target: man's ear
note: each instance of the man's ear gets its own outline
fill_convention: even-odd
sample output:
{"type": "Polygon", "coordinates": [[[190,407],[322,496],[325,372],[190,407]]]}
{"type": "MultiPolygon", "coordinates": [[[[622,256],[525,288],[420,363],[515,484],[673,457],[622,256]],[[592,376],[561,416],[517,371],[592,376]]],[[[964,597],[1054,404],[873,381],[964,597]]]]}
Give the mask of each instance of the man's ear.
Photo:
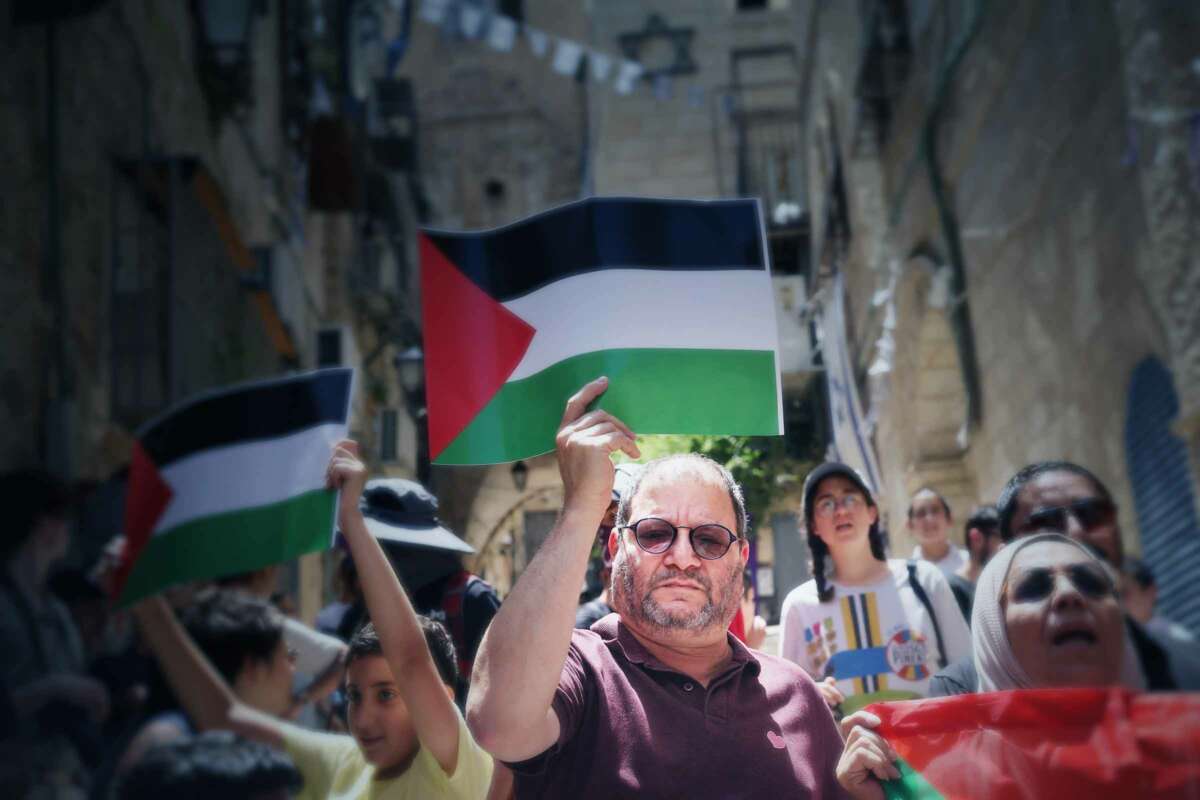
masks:
{"type": "Polygon", "coordinates": [[[614,559],[618,548],[620,544],[621,529],[614,527],[610,530],[607,548],[610,563],[614,559]]]}

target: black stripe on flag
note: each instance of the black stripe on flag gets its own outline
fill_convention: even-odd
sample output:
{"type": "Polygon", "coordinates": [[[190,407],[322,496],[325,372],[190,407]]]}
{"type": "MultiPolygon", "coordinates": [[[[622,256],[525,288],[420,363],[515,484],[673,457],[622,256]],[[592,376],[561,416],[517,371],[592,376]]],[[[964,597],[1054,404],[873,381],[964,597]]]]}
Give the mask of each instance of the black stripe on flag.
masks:
{"type": "Polygon", "coordinates": [[[293,377],[245,385],[208,394],[169,411],[149,423],[138,435],[144,449],[159,468],[192,454],[217,447],[251,441],[281,437],[322,424],[347,421],[352,374],[351,369],[339,368],[322,370],[293,377]]]}
{"type": "Polygon", "coordinates": [[[616,268],[635,268],[661,270],[766,270],[758,203],[753,199],[697,201],[627,198],[593,198],[568,204],[491,231],[470,233],[424,230],[436,247],[474,283],[499,302],[509,301],[570,275],[616,268]]]}

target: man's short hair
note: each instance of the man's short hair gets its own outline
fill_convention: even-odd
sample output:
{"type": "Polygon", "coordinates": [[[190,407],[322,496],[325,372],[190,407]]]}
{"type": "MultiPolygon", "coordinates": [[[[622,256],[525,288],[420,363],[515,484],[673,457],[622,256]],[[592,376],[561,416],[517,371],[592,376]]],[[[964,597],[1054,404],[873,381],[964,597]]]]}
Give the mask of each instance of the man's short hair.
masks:
{"type": "Polygon", "coordinates": [[[1042,461],[1025,466],[1010,478],[1002,490],[996,505],[998,510],[1001,538],[1006,543],[1014,539],[1015,533],[1012,529],[1012,524],[1021,492],[1025,486],[1043,474],[1055,472],[1068,472],[1082,477],[1088,480],[1103,499],[1112,502],[1112,497],[1107,487],[1092,473],[1083,467],[1071,462],[1061,461],[1042,461]]]}
{"type": "Polygon", "coordinates": [[[969,531],[975,527],[985,534],[990,534],[999,530],[999,513],[994,505],[979,505],[972,509],[964,525],[964,541],[969,547],[969,531]]]}
{"type": "Polygon", "coordinates": [[[215,797],[224,800],[244,800],[282,790],[294,794],[303,786],[302,776],[286,753],[261,743],[245,739],[227,731],[210,731],[189,738],[151,747],[120,779],[114,796],[127,800],[208,800],[215,797]]]}
{"type": "Polygon", "coordinates": [[[697,467],[713,470],[719,476],[729,495],[735,519],[735,534],[740,538],[745,537],[748,526],[748,517],[744,497],[741,489],[727,468],[709,457],[695,453],[685,453],[665,456],[647,462],[633,482],[629,491],[622,494],[618,507],[616,518],[616,526],[625,526],[630,522],[631,505],[638,492],[643,481],[649,476],[668,463],[684,462],[697,467]]]}
{"type": "Polygon", "coordinates": [[[5,512],[4,532],[0,539],[0,561],[7,561],[29,539],[38,523],[44,518],[67,519],[72,511],[71,495],[67,485],[55,476],[43,470],[33,469],[8,470],[0,475],[0,506],[5,512]]]}
{"type": "MultiPolygon", "coordinates": [[[[948,519],[952,517],[951,509],[948,502],[942,494],[930,486],[923,486],[913,493],[912,498],[924,492],[932,493],[939,501],[948,519]]],[[[911,501],[907,511],[907,517],[910,521],[913,516],[914,507],[911,501]]]]}
{"type": "Polygon", "coordinates": [[[233,684],[249,658],[258,662],[269,662],[276,652],[283,638],[283,616],[266,601],[237,590],[218,588],[208,588],[198,593],[193,602],[181,611],[180,620],[199,648],[228,683],[233,684]]]}
{"type": "MultiPolygon", "coordinates": [[[[427,646],[436,666],[440,678],[444,684],[450,687],[456,687],[459,676],[455,646],[447,629],[440,623],[422,615],[417,615],[427,646]]],[[[347,668],[357,659],[372,656],[383,656],[382,646],[373,623],[368,622],[355,633],[349,644],[345,663],[347,668]]]]}

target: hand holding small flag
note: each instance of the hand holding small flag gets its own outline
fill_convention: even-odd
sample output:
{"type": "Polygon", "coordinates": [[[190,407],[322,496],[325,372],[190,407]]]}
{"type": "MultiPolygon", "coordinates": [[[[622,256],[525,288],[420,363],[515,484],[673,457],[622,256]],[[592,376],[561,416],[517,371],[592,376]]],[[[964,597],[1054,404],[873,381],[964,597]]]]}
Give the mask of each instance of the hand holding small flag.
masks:
{"type": "Polygon", "coordinates": [[[359,455],[359,444],[353,440],[343,439],[335,445],[326,472],[326,487],[340,491],[338,510],[338,524],[344,531],[350,519],[359,514],[359,501],[368,477],[368,470],[359,455]]]}
{"type": "Polygon", "coordinates": [[[840,724],[845,743],[844,749],[836,769],[837,780],[857,800],[882,800],[886,795],[879,782],[899,778],[900,774],[894,764],[897,756],[885,739],[870,729],[880,725],[879,717],[867,711],[860,711],[842,720],[840,724]]]}
{"type": "Polygon", "coordinates": [[[602,516],[610,501],[614,476],[614,467],[609,455],[619,450],[636,459],[641,455],[636,442],[636,434],[618,418],[602,410],[587,411],[588,406],[608,389],[608,378],[600,377],[582,387],[567,403],[556,438],[558,464],[564,487],[564,506],[588,509],[602,516]]]}

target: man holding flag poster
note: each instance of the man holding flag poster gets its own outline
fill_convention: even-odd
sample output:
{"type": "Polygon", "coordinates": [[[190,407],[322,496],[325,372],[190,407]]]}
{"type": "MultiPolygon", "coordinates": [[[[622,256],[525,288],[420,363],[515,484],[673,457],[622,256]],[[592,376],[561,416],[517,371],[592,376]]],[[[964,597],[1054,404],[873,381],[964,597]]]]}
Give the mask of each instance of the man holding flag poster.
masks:
{"type": "Polygon", "coordinates": [[[687,454],[651,461],[621,499],[607,546],[612,554],[612,613],[586,630],[573,628],[576,600],[596,531],[609,505],[614,478],[613,451],[640,457],[635,435],[621,420],[606,411],[586,409],[610,387],[602,377],[585,386],[567,402],[557,437],[558,464],[564,485],[564,507],[556,525],[504,603],[485,636],[475,663],[467,717],[481,744],[515,771],[517,797],[705,797],[796,796],[827,798],[844,796],[833,775],[842,744],[831,714],[811,679],[795,664],[748,649],[727,631],[741,599],[743,570],[748,553],[746,509],[740,489],[725,468],[701,455],[687,454]]]}

